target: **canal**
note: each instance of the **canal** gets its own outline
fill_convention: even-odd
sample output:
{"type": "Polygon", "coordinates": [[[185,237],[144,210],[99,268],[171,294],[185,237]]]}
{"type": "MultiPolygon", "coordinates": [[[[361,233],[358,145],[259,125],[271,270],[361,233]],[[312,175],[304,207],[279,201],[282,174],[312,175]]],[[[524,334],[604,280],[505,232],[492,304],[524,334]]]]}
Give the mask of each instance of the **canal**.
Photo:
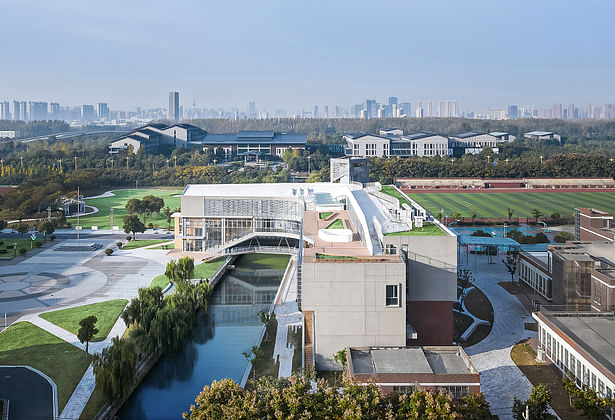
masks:
{"type": "Polygon", "coordinates": [[[268,310],[274,299],[290,257],[283,255],[248,254],[239,257],[235,263],[235,268],[227,272],[214,290],[207,315],[199,316],[191,335],[182,352],[176,355],[164,354],[119,412],[119,419],[181,419],[182,412],[187,411],[200,391],[214,380],[231,378],[239,384],[249,364],[241,352],[249,352],[252,346],[256,344],[264,327],[258,316],[259,311],[268,310]]]}

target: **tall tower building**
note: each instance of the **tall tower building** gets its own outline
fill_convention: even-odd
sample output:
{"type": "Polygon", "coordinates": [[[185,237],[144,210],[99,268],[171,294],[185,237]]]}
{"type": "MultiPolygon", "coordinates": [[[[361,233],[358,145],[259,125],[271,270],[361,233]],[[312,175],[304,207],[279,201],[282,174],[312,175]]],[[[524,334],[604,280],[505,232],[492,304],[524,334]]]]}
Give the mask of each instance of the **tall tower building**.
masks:
{"type": "Polygon", "coordinates": [[[50,120],[59,120],[60,118],[60,107],[59,103],[49,103],[48,111],[49,115],[50,120]]]}
{"type": "Polygon", "coordinates": [[[96,114],[95,109],[93,105],[82,105],[81,110],[81,121],[86,122],[90,122],[95,120],[96,118],[96,114]]]}
{"type": "Polygon", "coordinates": [[[47,102],[37,102],[32,101],[28,103],[28,109],[29,121],[43,121],[48,119],[48,106],[47,102]]]}
{"type": "Polygon", "coordinates": [[[444,104],[442,100],[438,100],[437,108],[438,106],[437,115],[438,117],[443,118],[445,115],[445,109],[444,104]]]}
{"type": "Polygon", "coordinates": [[[452,101],[452,117],[457,118],[459,117],[459,113],[457,101],[455,100],[456,101],[452,101]]]}
{"type": "Polygon", "coordinates": [[[248,107],[248,117],[251,118],[256,118],[256,106],[255,102],[251,101],[253,102],[249,102],[248,107]]]}
{"type": "Polygon", "coordinates": [[[554,104],[553,103],[552,108],[551,118],[556,119],[562,119],[563,115],[562,110],[562,104],[554,104]]]}
{"type": "Polygon", "coordinates": [[[97,106],[97,115],[99,120],[108,120],[110,115],[108,105],[107,103],[98,103],[97,106]]]}
{"type": "Polygon", "coordinates": [[[28,112],[28,102],[24,101],[20,101],[22,102],[19,102],[19,108],[21,119],[21,120],[26,121],[30,121],[29,115],[28,112]]]}
{"type": "Polygon", "coordinates": [[[12,116],[14,121],[18,121],[22,119],[20,109],[20,102],[18,101],[13,101],[13,114],[12,116]]]}
{"type": "Polygon", "coordinates": [[[568,105],[567,118],[569,120],[571,120],[575,118],[574,116],[574,112],[575,108],[574,109],[574,104],[570,104],[568,105]]]}
{"type": "Polygon", "coordinates": [[[427,117],[431,117],[433,116],[432,109],[432,101],[430,100],[428,101],[427,102],[427,117]]]}
{"type": "Polygon", "coordinates": [[[313,111],[313,115],[312,113],[313,118],[319,118],[319,112],[318,107],[319,106],[315,105],[313,111]]]}
{"type": "Polygon", "coordinates": [[[1,102],[0,103],[0,120],[9,120],[11,119],[11,115],[9,107],[10,103],[7,101],[3,101],[1,102]]]}
{"type": "Polygon", "coordinates": [[[416,118],[423,118],[423,113],[422,102],[420,101],[418,101],[418,103],[416,111],[416,118]]]}
{"type": "Polygon", "coordinates": [[[168,119],[172,121],[178,121],[180,118],[180,111],[179,92],[175,92],[171,91],[169,94],[169,102],[168,115],[168,119]]]}

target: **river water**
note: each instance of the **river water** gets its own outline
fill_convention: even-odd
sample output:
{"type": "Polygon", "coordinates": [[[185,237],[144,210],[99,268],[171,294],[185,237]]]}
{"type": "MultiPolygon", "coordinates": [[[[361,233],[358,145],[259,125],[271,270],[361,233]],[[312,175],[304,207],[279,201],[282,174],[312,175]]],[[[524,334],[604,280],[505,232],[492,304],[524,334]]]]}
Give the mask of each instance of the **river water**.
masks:
{"type": "Polygon", "coordinates": [[[250,254],[238,258],[235,264],[236,268],[226,273],[214,291],[207,315],[199,316],[191,335],[182,352],[176,355],[164,354],[123,407],[119,414],[120,419],[181,419],[182,412],[187,411],[199,392],[213,381],[225,378],[232,378],[236,383],[240,383],[249,363],[241,352],[249,352],[252,346],[257,344],[264,327],[257,316],[260,310],[268,310],[276,295],[288,258],[284,256],[250,254]]]}

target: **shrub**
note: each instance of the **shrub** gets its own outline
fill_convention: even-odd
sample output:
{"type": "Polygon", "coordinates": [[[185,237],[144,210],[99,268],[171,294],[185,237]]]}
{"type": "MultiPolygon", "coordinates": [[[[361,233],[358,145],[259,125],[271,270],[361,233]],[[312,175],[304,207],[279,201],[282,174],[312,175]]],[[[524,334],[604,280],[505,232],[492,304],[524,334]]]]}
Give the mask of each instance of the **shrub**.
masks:
{"type": "Polygon", "coordinates": [[[105,254],[108,256],[112,255],[114,251],[112,250],[114,249],[108,248],[105,250],[105,254]]]}
{"type": "Polygon", "coordinates": [[[51,235],[49,239],[51,241],[55,240],[56,239],[56,235],[51,235]]]}
{"type": "Polygon", "coordinates": [[[472,233],[471,236],[478,237],[491,237],[492,235],[487,232],[486,232],[481,229],[479,229],[472,233]]]}
{"type": "Polygon", "coordinates": [[[556,234],[554,238],[554,242],[559,243],[564,243],[567,241],[573,240],[574,239],[574,235],[568,232],[562,231],[556,234]]]}
{"type": "Polygon", "coordinates": [[[126,235],[126,240],[129,241],[133,240],[132,239],[132,236],[128,235],[127,237],[126,235]]]}
{"type": "Polygon", "coordinates": [[[120,248],[124,245],[123,244],[121,241],[117,241],[119,242],[116,242],[116,246],[119,248],[120,248]]]}
{"type": "Polygon", "coordinates": [[[148,225],[149,230],[150,229],[153,229],[154,227],[153,223],[150,222],[148,225]]]}
{"type": "Polygon", "coordinates": [[[22,255],[23,255],[27,252],[26,248],[20,248],[19,250],[19,254],[22,255]]]}
{"type": "Polygon", "coordinates": [[[37,247],[41,247],[43,245],[42,241],[35,241],[34,244],[37,247]]]}
{"type": "Polygon", "coordinates": [[[534,237],[535,243],[549,243],[550,241],[546,235],[542,232],[538,232],[534,237]]]}

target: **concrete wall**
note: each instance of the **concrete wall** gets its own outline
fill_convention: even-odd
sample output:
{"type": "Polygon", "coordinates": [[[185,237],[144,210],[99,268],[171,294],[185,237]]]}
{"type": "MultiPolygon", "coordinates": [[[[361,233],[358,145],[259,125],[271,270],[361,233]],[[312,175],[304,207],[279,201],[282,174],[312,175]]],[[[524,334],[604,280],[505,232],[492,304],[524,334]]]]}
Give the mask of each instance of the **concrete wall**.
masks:
{"type": "Polygon", "coordinates": [[[182,217],[198,217],[202,218],[204,214],[204,196],[181,196],[181,207],[182,217]]]}
{"type": "Polygon", "coordinates": [[[333,353],[348,347],[383,346],[406,346],[406,303],[403,297],[406,293],[405,264],[398,262],[304,262],[302,268],[302,310],[314,312],[314,347],[316,368],[325,370],[340,369],[333,361],[333,353]],[[399,307],[386,307],[386,284],[395,285],[401,284],[399,307]]]}

